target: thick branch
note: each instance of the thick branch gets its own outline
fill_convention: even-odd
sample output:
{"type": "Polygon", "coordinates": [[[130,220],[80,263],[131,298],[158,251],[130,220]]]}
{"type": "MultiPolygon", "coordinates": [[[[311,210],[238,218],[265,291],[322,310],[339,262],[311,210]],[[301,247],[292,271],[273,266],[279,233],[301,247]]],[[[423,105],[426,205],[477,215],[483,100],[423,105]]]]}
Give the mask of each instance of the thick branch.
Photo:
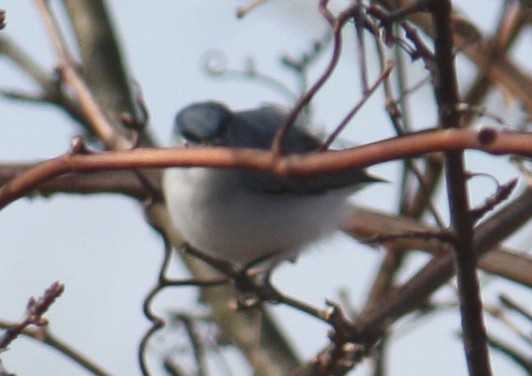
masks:
{"type": "Polygon", "coordinates": [[[268,151],[252,149],[236,149],[217,147],[210,148],[150,149],[138,149],[90,154],[79,154],[69,153],[43,163],[14,179],[0,188],[0,208],[4,207],[12,201],[21,197],[53,177],[74,172],[89,172],[93,171],[144,168],[156,168],[178,166],[206,166],[211,167],[256,169],[271,172],[287,178],[304,177],[369,166],[375,164],[429,152],[470,149],[481,150],[491,154],[514,154],[528,157],[532,156],[532,133],[501,132],[491,129],[477,130],[463,129],[450,129],[418,133],[391,139],[351,149],[300,156],[279,157],[268,151]]]}
{"type": "MultiPolygon", "coordinates": [[[[374,345],[389,328],[400,318],[423,305],[430,296],[453,276],[455,271],[453,257],[450,253],[441,257],[437,257],[432,260],[407,282],[392,294],[372,311],[365,313],[358,317],[353,336],[355,342],[364,344],[368,347],[374,345]]],[[[497,213],[488,221],[478,227],[474,241],[474,248],[476,253],[480,257],[493,247],[529,221],[532,211],[532,189],[527,189],[524,193],[497,213]]],[[[317,362],[313,361],[301,367],[301,371],[296,375],[313,375],[312,370],[317,362]]],[[[334,350],[334,345],[328,345],[320,354],[326,356],[334,350]]]]}
{"type": "Polygon", "coordinates": [[[97,92],[96,98],[100,107],[118,128],[120,128],[122,114],[129,113],[134,117],[138,124],[141,120],[136,112],[137,106],[130,85],[130,75],[127,71],[127,67],[121,53],[113,23],[104,1],[63,0],[63,4],[68,14],[76,38],[82,61],[84,76],[90,89],[97,92]],[[88,18],[93,22],[87,22],[88,18]]]}
{"type": "MultiPolygon", "coordinates": [[[[439,229],[407,217],[382,213],[367,209],[353,208],[348,224],[343,230],[363,242],[372,239],[377,236],[386,237],[386,235],[419,233],[435,234],[439,229]]],[[[519,254],[500,247],[492,249],[479,259],[479,267],[487,272],[495,274],[528,287],[532,287],[532,257],[525,254],[519,254]]],[[[400,252],[404,250],[420,250],[439,257],[448,255],[449,249],[446,243],[428,237],[406,237],[402,238],[399,236],[389,243],[393,246],[393,252],[400,252]]],[[[507,225],[505,221],[503,225],[494,223],[493,231],[499,232],[504,230],[500,227],[507,225]]],[[[532,194],[528,197],[532,202],[532,194]]],[[[490,218],[486,223],[492,223],[490,218]]],[[[528,217],[532,217],[532,211],[528,217]]],[[[388,247],[387,242],[383,246],[388,247]]]]}
{"type": "MultiPolygon", "coordinates": [[[[89,173],[74,173],[52,179],[39,186],[34,193],[46,196],[60,193],[75,194],[122,194],[141,201],[149,198],[152,193],[143,184],[139,182],[136,175],[130,170],[120,170],[116,171],[104,171],[89,173]]],[[[424,231],[434,233],[438,229],[404,216],[387,214],[357,207],[353,207],[349,221],[343,230],[362,242],[371,240],[376,236],[396,235],[424,231]]],[[[524,254],[519,254],[499,247],[492,250],[479,260],[479,267],[488,272],[528,287],[532,287],[532,259],[524,254]]],[[[444,243],[424,238],[407,237],[403,238],[399,237],[393,240],[394,251],[413,249],[431,253],[436,256],[445,254],[447,250],[444,243]]],[[[0,185],[5,184],[16,176],[34,167],[37,164],[14,164],[12,165],[0,165],[0,185]]],[[[160,187],[156,186],[155,190],[159,193],[160,187]]]]}
{"type": "MultiPolygon", "coordinates": [[[[470,214],[470,207],[463,151],[448,151],[444,154],[447,165],[445,171],[450,210],[451,222],[455,237],[454,243],[457,271],[457,280],[462,322],[462,327],[464,334],[464,345],[469,372],[473,376],[487,376],[491,374],[491,369],[487,341],[487,336],[483,319],[480,286],[476,269],[477,259],[473,246],[473,220],[470,214]]],[[[454,49],[452,23],[452,4],[450,0],[431,1],[430,7],[435,31],[435,60],[436,66],[434,91],[438,105],[440,126],[445,129],[460,127],[461,117],[456,107],[460,100],[458,90],[458,85],[454,61],[454,49]]]]}

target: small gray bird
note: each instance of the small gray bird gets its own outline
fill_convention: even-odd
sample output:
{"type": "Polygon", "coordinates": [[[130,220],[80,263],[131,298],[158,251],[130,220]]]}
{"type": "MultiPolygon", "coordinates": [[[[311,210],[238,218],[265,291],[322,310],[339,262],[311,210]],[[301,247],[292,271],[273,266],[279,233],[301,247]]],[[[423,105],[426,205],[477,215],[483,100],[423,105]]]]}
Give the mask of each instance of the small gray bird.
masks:
{"type": "MultiPolygon", "coordinates": [[[[306,178],[284,179],[267,172],[239,169],[189,167],[166,169],[163,178],[163,187],[167,205],[173,222],[184,238],[192,246],[211,255],[244,266],[259,260],[269,268],[286,259],[293,260],[302,247],[338,229],[346,218],[348,196],[366,184],[381,181],[358,169],[330,173],[306,178]]],[[[175,120],[175,135],[178,146],[225,146],[239,148],[269,149],[276,133],[286,120],[287,112],[276,106],[266,106],[249,111],[233,112],[218,102],[204,102],[190,105],[179,112],[175,120]]],[[[320,147],[320,141],[308,133],[299,120],[286,136],[284,147],[285,154],[299,154],[312,153],[320,147]]]]}

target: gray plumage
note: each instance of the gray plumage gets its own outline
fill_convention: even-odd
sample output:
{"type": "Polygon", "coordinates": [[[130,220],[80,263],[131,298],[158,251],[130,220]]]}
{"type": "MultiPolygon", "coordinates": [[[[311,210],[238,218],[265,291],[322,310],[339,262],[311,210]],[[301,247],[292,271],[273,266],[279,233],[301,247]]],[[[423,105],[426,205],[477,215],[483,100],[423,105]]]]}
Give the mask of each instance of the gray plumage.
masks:
{"type": "MultiPolygon", "coordinates": [[[[345,218],[347,197],[365,184],[380,181],[368,175],[362,170],[355,169],[304,178],[284,179],[267,172],[239,169],[222,169],[193,167],[166,169],[163,179],[163,188],[172,219],[187,241],[196,248],[224,259],[245,264],[269,254],[276,255],[267,261],[272,266],[284,259],[292,259],[304,245],[334,231],[340,226],[345,218]]],[[[265,106],[255,110],[233,112],[218,102],[204,102],[188,106],[177,115],[175,123],[175,138],[178,144],[194,147],[207,145],[269,149],[276,133],[286,120],[287,113],[276,106],[265,106]]],[[[287,135],[283,150],[288,154],[303,154],[315,152],[320,146],[320,141],[303,128],[304,119],[299,119],[287,135]]]]}

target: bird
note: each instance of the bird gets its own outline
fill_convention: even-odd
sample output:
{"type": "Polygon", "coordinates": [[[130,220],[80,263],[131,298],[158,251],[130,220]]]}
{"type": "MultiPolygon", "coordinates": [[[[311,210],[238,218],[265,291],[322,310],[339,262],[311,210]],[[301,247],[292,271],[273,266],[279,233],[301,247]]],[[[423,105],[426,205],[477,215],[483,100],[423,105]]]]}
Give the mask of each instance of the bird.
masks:
{"type": "MultiPolygon", "coordinates": [[[[258,262],[270,271],[284,260],[294,260],[306,245],[338,230],[347,218],[348,211],[347,198],[366,184],[382,181],[368,174],[362,169],[353,169],[303,178],[284,178],[269,172],[237,168],[185,167],[174,167],[164,170],[162,182],[164,196],[173,224],[190,246],[213,257],[244,267],[258,262]]],[[[241,111],[232,111],[225,105],[214,100],[190,104],[175,116],[173,142],[180,147],[219,146],[267,150],[271,148],[275,135],[285,123],[289,113],[286,108],[275,105],[264,105],[254,109],[241,111]]],[[[288,132],[283,145],[283,153],[304,155],[315,152],[321,147],[321,141],[307,130],[307,119],[300,115],[288,132]]]]}

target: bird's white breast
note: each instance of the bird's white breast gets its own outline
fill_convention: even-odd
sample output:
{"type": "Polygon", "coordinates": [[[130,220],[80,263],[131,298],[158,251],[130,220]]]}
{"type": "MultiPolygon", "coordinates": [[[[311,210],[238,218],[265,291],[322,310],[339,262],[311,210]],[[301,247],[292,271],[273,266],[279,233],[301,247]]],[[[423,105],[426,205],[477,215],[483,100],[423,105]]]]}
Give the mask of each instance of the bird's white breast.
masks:
{"type": "Polygon", "coordinates": [[[203,168],[175,168],[164,171],[163,185],[172,220],[185,239],[193,246],[212,255],[243,264],[249,263],[273,252],[277,255],[270,260],[272,264],[294,257],[302,246],[337,229],[345,218],[346,210],[346,199],[353,189],[339,189],[320,194],[260,193],[243,189],[235,180],[235,171],[203,168]]]}

